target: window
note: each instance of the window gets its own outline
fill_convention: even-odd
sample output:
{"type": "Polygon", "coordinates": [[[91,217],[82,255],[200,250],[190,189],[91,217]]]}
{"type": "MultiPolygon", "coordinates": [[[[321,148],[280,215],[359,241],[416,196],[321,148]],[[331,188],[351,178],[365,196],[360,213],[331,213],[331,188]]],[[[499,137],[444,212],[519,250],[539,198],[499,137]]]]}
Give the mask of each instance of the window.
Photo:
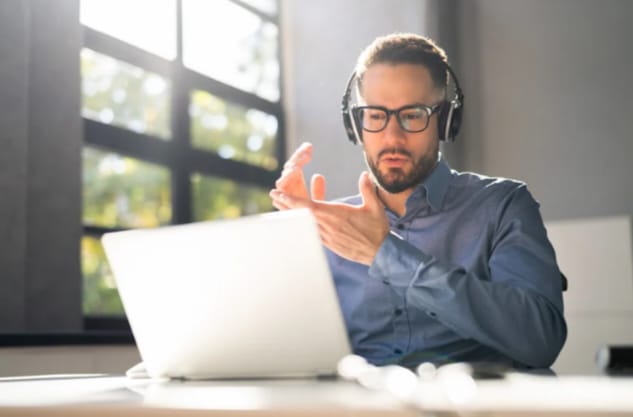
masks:
{"type": "Polygon", "coordinates": [[[82,81],[82,114],[84,123],[83,176],[83,237],[81,242],[83,283],[83,307],[87,331],[101,320],[112,324],[111,317],[119,317],[124,324],[122,305],[100,243],[101,234],[111,231],[234,217],[273,210],[268,195],[284,159],[284,135],[281,96],[279,9],[276,0],[109,0],[82,0],[80,17],[84,33],[84,44],[80,54],[82,81]]]}

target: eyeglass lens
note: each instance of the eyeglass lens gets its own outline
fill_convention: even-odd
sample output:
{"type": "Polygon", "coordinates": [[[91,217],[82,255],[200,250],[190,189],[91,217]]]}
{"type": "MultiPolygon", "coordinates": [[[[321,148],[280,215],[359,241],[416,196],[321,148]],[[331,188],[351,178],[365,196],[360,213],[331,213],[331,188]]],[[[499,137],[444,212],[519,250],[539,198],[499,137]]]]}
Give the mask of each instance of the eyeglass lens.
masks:
{"type": "Polygon", "coordinates": [[[425,129],[428,125],[429,115],[427,111],[424,107],[413,106],[400,109],[394,112],[389,112],[385,109],[379,108],[366,107],[361,110],[361,121],[363,129],[372,132],[378,132],[384,129],[387,125],[390,117],[390,113],[394,113],[398,120],[399,125],[406,131],[411,132],[419,132],[425,129]]]}

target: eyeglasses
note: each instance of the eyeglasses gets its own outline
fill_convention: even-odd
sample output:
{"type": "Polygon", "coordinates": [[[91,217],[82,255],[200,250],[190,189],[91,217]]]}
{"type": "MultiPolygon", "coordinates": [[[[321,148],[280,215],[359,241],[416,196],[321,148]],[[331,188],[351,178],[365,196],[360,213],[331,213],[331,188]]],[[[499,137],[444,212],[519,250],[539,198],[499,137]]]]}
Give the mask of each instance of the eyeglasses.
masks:
{"type": "Polygon", "coordinates": [[[432,114],[437,112],[440,108],[440,103],[433,106],[421,105],[407,105],[395,110],[391,110],[381,106],[360,106],[352,109],[353,113],[361,128],[366,131],[376,133],[385,129],[390,119],[391,115],[395,115],[400,127],[407,132],[416,133],[424,131],[428,126],[432,114]]]}

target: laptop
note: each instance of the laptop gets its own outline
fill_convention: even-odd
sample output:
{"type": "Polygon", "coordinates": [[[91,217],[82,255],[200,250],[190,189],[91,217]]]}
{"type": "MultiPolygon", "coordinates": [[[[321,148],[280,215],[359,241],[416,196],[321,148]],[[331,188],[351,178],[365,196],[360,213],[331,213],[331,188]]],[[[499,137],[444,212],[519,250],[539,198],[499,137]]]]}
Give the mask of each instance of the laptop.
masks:
{"type": "Polygon", "coordinates": [[[195,379],[238,378],[314,377],[335,374],[338,361],[351,351],[337,295],[314,218],[306,208],[224,220],[109,233],[104,235],[102,241],[118,287],[122,302],[147,373],[150,377],[195,379]]]}

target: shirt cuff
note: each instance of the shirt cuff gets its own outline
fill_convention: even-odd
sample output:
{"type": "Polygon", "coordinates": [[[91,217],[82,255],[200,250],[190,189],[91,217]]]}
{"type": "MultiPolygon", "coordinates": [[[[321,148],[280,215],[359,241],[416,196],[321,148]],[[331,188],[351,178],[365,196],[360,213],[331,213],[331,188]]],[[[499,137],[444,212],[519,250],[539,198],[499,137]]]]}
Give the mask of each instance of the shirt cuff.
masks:
{"type": "Polygon", "coordinates": [[[432,257],[424,253],[403,239],[393,232],[389,232],[379,249],[369,269],[369,275],[374,278],[382,280],[398,286],[408,286],[417,271],[423,263],[428,263],[432,261],[432,257]]]}

